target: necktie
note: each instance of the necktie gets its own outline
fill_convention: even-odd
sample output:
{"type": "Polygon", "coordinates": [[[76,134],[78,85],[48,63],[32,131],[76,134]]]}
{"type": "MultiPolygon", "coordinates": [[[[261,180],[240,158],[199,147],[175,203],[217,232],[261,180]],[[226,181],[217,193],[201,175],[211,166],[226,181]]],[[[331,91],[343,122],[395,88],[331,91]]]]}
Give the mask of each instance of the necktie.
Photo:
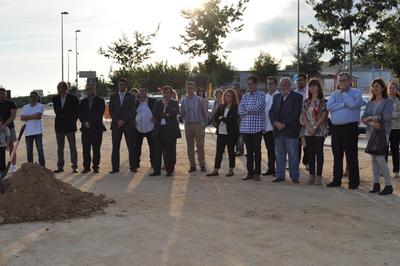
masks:
{"type": "Polygon", "coordinates": [[[120,93],[120,102],[122,108],[124,97],[124,93],[120,93]]]}

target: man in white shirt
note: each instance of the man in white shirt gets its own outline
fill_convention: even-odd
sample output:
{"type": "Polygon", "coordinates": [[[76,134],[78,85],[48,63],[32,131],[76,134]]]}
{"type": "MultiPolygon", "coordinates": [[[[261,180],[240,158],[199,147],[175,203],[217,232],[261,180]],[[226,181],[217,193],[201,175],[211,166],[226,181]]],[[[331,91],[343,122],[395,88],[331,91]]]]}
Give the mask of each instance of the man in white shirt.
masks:
{"type": "MultiPolygon", "coordinates": [[[[298,74],[296,82],[297,84],[297,88],[295,91],[303,96],[303,103],[308,97],[307,77],[307,75],[303,73],[299,73],[301,74],[298,74]]],[[[302,147],[303,145],[303,158],[302,162],[304,166],[308,169],[307,146],[306,148],[305,143],[300,137],[299,146],[299,164],[301,161],[302,147]]]]}
{"type": "Polygon", "coordinates": [[[136,160],[137,164],[134,168],[140,168],[140,163],[141,151],[144,137],[145,139],[146,137],[149,148],[150,160],[152,167],[154,162],[153,147],[153,142],[152,135],[154,127],[154,121],[152,112],[155,103],[155,99],[147,97],[148,92],[146,88],[139,88],[139,96],[136,103],[136,118],[135,118],[137,134],[136,135],[136,146],[135,150],[136,154],[136,160]]]}
{"type": "Polygon", "coordinates": [[[33,90],[30,94],[30,104],[23,106],[21,114],[21,120],[24,121],[26,126],[25,131],[25,137],[27,152],[27,161],[33,164],[33,142],[35,142],[38,154],[39,160],[39,164],[45,168],[45,162],[42,136],[43,132],[42,117],[44,110],[43,104],[38,103],[39,97],[38,93],[33,90]]]}
{"type": "Polygon", "coordinates": [[[266,80],[267,88],[267,92],[265,96],[266,106],[265,105],[266,128],[266,132],[262,133],[267,151],[268,159],[268,170],[262,175],[267,176],[271,175],[275,176],[275,146],[273,132],[273,127],[270,121],[269,114],[273,101],[273,97],[278,93],[277,88],[277,79],[273,76],[268,76],[266,80]]]}

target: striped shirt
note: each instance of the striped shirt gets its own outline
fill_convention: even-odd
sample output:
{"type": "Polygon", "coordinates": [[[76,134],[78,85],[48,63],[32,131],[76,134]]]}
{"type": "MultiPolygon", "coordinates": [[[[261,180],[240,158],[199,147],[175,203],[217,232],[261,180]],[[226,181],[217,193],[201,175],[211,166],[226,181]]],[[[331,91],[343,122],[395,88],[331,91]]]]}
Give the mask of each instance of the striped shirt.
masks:
{"type": "Polygon", "coordinates": [[[251,134],[260,132],[266,130],[265,108],[266,104],[265,99],[265,94],[260,91],[256,91],[253,93],[246,93],[243,97],[241,101],[238,109],[238,113],[241,118],[240,129],[240,133],[251,134]]]}
{"type": "Polygon", "coordinates": [[[202,97],[195,95],[191,98],[187,97],[189,96],[184,97],[181,101],[181,116],[184,122],[187,123],[207,123],[207,112],[206,108],[205,101],[202,97]]]}

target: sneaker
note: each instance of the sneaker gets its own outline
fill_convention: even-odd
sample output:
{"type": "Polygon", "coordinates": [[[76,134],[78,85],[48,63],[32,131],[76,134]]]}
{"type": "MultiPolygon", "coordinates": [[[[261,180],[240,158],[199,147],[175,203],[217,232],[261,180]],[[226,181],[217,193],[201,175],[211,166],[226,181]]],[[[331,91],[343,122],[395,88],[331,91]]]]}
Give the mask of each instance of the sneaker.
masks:
{"type": "Polygon", "coordinates": [[[17,166],[16,165],[12,165],[11,168],[11,172],[14,173],[17,171],[17,166]]]}

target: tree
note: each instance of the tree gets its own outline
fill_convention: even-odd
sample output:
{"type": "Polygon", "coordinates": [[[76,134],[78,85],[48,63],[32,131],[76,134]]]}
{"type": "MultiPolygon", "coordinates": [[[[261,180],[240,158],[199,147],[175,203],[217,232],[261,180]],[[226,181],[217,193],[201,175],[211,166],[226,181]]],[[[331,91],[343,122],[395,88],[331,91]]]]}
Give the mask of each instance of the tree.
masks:
{"type": "Polygon", "coordinates": [[[311,24],[304,30],[311,38],[311,44],[315,46],[317,50],[321,53],[328,51],[332,54],[330,65],[340,64],[349,58],[349,70],[351,76],[352,74],[352,68],[354,61],[362,55],[363,51],[357,48],[365,41],[364,34],[371,31],[376,31],[374,24],[379,21],[395,7],[398,5],[397,0],[382,0],[378,1],[374,0],[339,0],[335,1],[327,0],[307,0],[307,3],[310,4],[315,12],[315,17],[320,24],[320,29],[311,24]],[[344,47],[349,44],[349,52],[346,53],[344,47]],[[349,35],[349,42],[342,34],[349,35]],[[357,39],[354,43],[355,36],[357,39]]]}
{"type": "Polygon", "coordinates": [[[370,34],[368,39],[363,44],[361,47],[366,53],[363,63],[367,63],[374,64],[378,66],[386,66],[392,71],[393,75],[400,79],[400,27],[399,29],[400,21],[400,11],[398,8],[395,13],[383,20],[377,25],[378,31],[370,34]]]}
{"type": "Polygon", "coordinates": [[[265,80],[267,76],[273,76],[277,74],[280,61],[278,61],[274,58],[268,53],[264,52],[261,51],[257,58],[255,60],[254,65],[251,70],[252,70],[253,74],[257,76],[260,80],[265,80]]]}
{"type": "Polygon", "coordinates": [[[146,34],[136,31],[134,33],[134,39],[132,43],[125,34],[122,34],[122,37],[108,46],[106,50],[100,47],[98,53],[106,57],[114,60],[114,62],[122,66],[123,69],[131,70],[135,68],[133,67],[139,66],[149,59],[154,52],[152,48],[152,41],[157,35],[160,26],[159,24],[155,32],[150,34],[146,34]]]}
{"type": "MultiPolygon", "coordinates": [[[[314,46],[310,46],[307,48],[301,48],[300,51],[300,73],[305,73],[309,75],[310,76],[318,76],[320,73],[321,67],[323,63],[320,59],[321,59],[322,54],[318,52],[318,51],[314,46]]],[[[295,59],[291,65],[286,66],[286,70],[292,69],[296,69],[297,63],[297,54],[292,54],[295,59]]]]}
{"type": "Polygon", "coordinates": [[[250,0],[239,0],[237,4],[234,4],[221,6],[221,0],[208,0],[202,5],[204,6],[191,10],[182,10],[181,13],[184,19],[188,20],[188,24],[185,29],[185,34],[181,35],[182,43],[177,47],[173,47],[182,54],[187,54],[193,57],[208,56],[204,63],[205,68],[209,81],[215,67],[221,59],[225,59],[228,51],[223,48],[223,42],[227,35],[233,32],[237,32],[241,31],[244,25],[241,23],[244,12],[246,9],[246,4],[250,0]]]}
{"type": "MultiPolygon", "coordinates": [[[[230,83],[234,80],[235,74],[235,70],[233,66],[230,62],[222,61],[218,61],[216,65],[214,66],[214,70],[210,78],[211,82],[217,86],[221,86],[225,84],[230,83]]],[[[206,65],[203,63],[198,63],[198,66],[193,69],[193,74],[198,76],[202,75],[207,78],[206,79],[206,80],[205,84],[200,84],[206,87],[207,85],[207,79],[208,74],[207,72],[206,65]]],[[[194,79],[199,79],[198,81],[202,80],[202,78],[197,77],[194,79]]],[[[197,81],[196,84],[198,84],[197,81]]]]}

